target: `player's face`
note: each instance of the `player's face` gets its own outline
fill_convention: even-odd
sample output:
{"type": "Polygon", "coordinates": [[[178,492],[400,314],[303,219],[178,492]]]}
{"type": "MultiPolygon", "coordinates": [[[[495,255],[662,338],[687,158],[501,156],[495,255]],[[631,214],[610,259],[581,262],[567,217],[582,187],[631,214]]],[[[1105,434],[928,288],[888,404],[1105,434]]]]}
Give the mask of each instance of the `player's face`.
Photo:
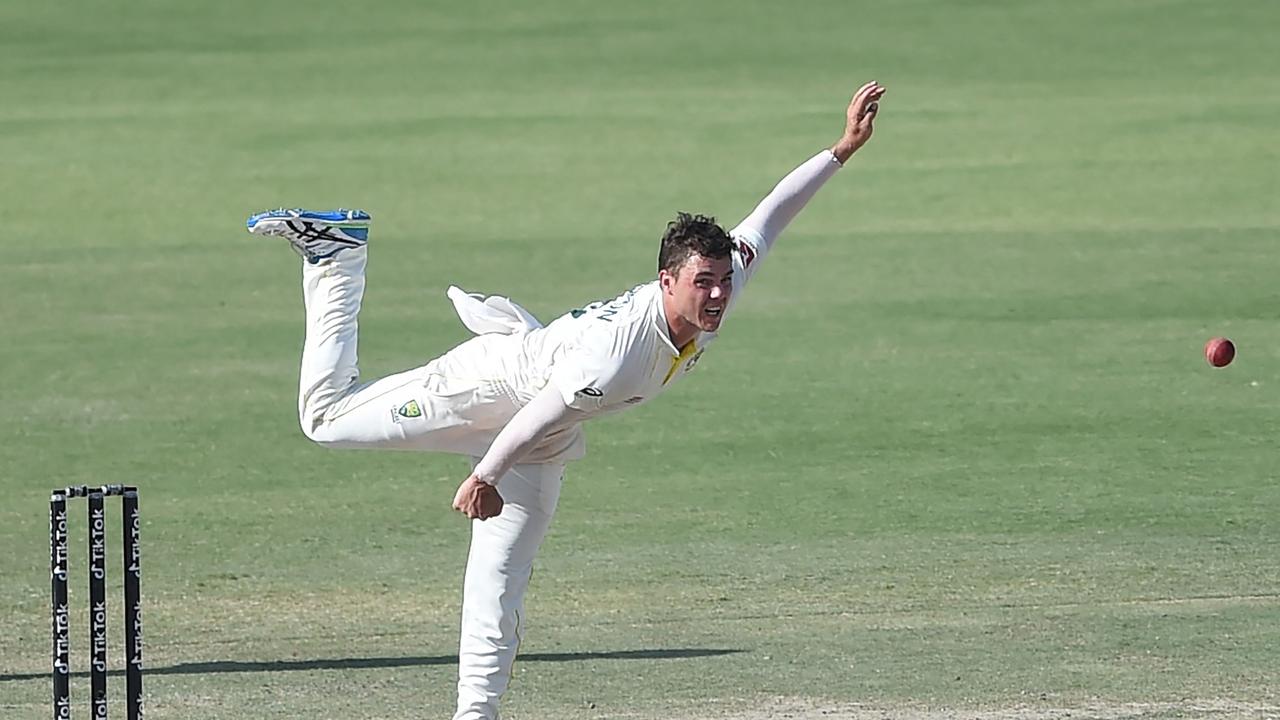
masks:
{"type": "Polygon", "coordinates": [[[714,332],[718,330],[731,295],[733,270],[731,257],[712,259],[695,254],[691,256],[675,275],[664,278],[663,285],[672,296],[672,304],[682,320],[704,332],[714,332]]]}

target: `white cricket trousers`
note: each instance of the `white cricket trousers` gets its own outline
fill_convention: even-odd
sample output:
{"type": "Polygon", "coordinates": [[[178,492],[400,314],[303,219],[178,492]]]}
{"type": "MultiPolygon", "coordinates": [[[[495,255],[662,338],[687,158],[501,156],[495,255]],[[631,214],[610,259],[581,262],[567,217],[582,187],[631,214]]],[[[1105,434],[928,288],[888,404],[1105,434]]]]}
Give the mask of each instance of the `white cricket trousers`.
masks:
{"type": "MultiPolygon", "coordinates": [[[[299,415],[303,432],[312,440],[327,447],[440,451],[477,455],[518,409],[514,402],[483,379],[467,375],[468,357],[486,349],[472,340],[421,367],[360,385],[357,363],[358,317],[365,286],[368,248],[347,249],[320,264],[303,263],[303,287],[306,312],[306,333],[300,374],[299,415]]],[[[499,701],[508,686],[519,643],[524,595],[531,577],[533,561],[554,515],[564,469],[562,463],[518,464],[496,485],[505,502],[500,516],[471,524],[472,534],[464,581],[459,650],[458,702],[455,720],[492,720],[497,717],[499,701]]]]}

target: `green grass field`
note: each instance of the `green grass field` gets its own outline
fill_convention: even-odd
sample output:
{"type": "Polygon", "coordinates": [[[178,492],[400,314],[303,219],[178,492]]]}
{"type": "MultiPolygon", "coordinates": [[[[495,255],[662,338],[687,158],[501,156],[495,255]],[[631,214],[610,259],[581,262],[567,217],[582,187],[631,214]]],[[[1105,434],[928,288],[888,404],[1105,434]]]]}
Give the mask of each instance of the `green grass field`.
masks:
{"type": "MultiPolygon", "coordinates": [[[[788,170],[839,136],[848,95],[868,78],[889,86],[873,141],[787,231],[698,371],[657,403],[589,427],[591,456],[570,468],[556,523],[535,569],[523,654],[503,712],[507,718],[898,717],[1280,717],[1280,486],[1278,472],[1280,103],[1279,4],[1259,1],[1130,0],[1028,1],[533,3],[33,3],[0,7],[0,194],[4,199],[0,366],[0,718],[49,717],[48,489],[61,484],[140,484],[149,718],[446,718],[451,711],[466,521],[448,508],[466,461],[445,455],[324,452],[297,430],[294,391],[302,327],[296,257],[242,230],[247,213],[277,205],[364,206],[378,218],[362,327],[362,367],[367,378],[420,364],[467,336],[442,293],[447,284],[511,295],[544,319],[651,277],[659,233],[676,210],[709,212],[734,223],[788,170]],[[1240,357],[1226,370],[1207,367],[1200,348],[1214,334],[1234,338],[1240,357]]],[[[87,667],[82,503],[73,514],[73,660],[87,667]]],[[[112,655],[119,667],[119,592],[113,593],[112,655]]],[[[123,678],[115,679],[112,715],[123,718],[123,678]]]]}

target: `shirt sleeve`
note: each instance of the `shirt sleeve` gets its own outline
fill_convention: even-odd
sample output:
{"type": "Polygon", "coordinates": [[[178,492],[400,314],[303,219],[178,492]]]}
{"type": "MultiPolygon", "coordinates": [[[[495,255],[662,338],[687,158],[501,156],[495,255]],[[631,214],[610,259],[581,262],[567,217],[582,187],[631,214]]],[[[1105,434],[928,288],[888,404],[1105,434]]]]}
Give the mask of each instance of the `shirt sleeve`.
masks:
{"type": "Polygon", "coordinates": [[[823,150],[785,176],[745,219],[729,232],[735,243],[735,275],[741,275],[740,282],[744,283],[756,270],[760,261],[769,251],[774,241],[823,185],[841,166],[830,150],[823,150]]]}
{"type": "Polygon", "coordinates": [[[517,412],[500,432],[472,473],[483,482],[493,485],[543,439],[549,430],[568,421],[574,411],[562,401],[562,393],[554,384],[550,383],[527,404],[517,412]]]}

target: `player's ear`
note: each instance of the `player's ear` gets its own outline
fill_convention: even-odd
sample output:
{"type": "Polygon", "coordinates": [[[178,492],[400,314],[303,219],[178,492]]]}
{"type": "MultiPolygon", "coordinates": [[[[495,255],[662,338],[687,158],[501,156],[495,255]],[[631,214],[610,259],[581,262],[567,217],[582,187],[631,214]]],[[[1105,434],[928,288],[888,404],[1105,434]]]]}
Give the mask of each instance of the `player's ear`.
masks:
{"type": "Polygon", "coordinates": [[[676,283],[677,278],[676,274],[672,273],[666,269],[659,269],[659,279],[660,287],[664,292],[668,292],[673,288],[676,283]]]}

